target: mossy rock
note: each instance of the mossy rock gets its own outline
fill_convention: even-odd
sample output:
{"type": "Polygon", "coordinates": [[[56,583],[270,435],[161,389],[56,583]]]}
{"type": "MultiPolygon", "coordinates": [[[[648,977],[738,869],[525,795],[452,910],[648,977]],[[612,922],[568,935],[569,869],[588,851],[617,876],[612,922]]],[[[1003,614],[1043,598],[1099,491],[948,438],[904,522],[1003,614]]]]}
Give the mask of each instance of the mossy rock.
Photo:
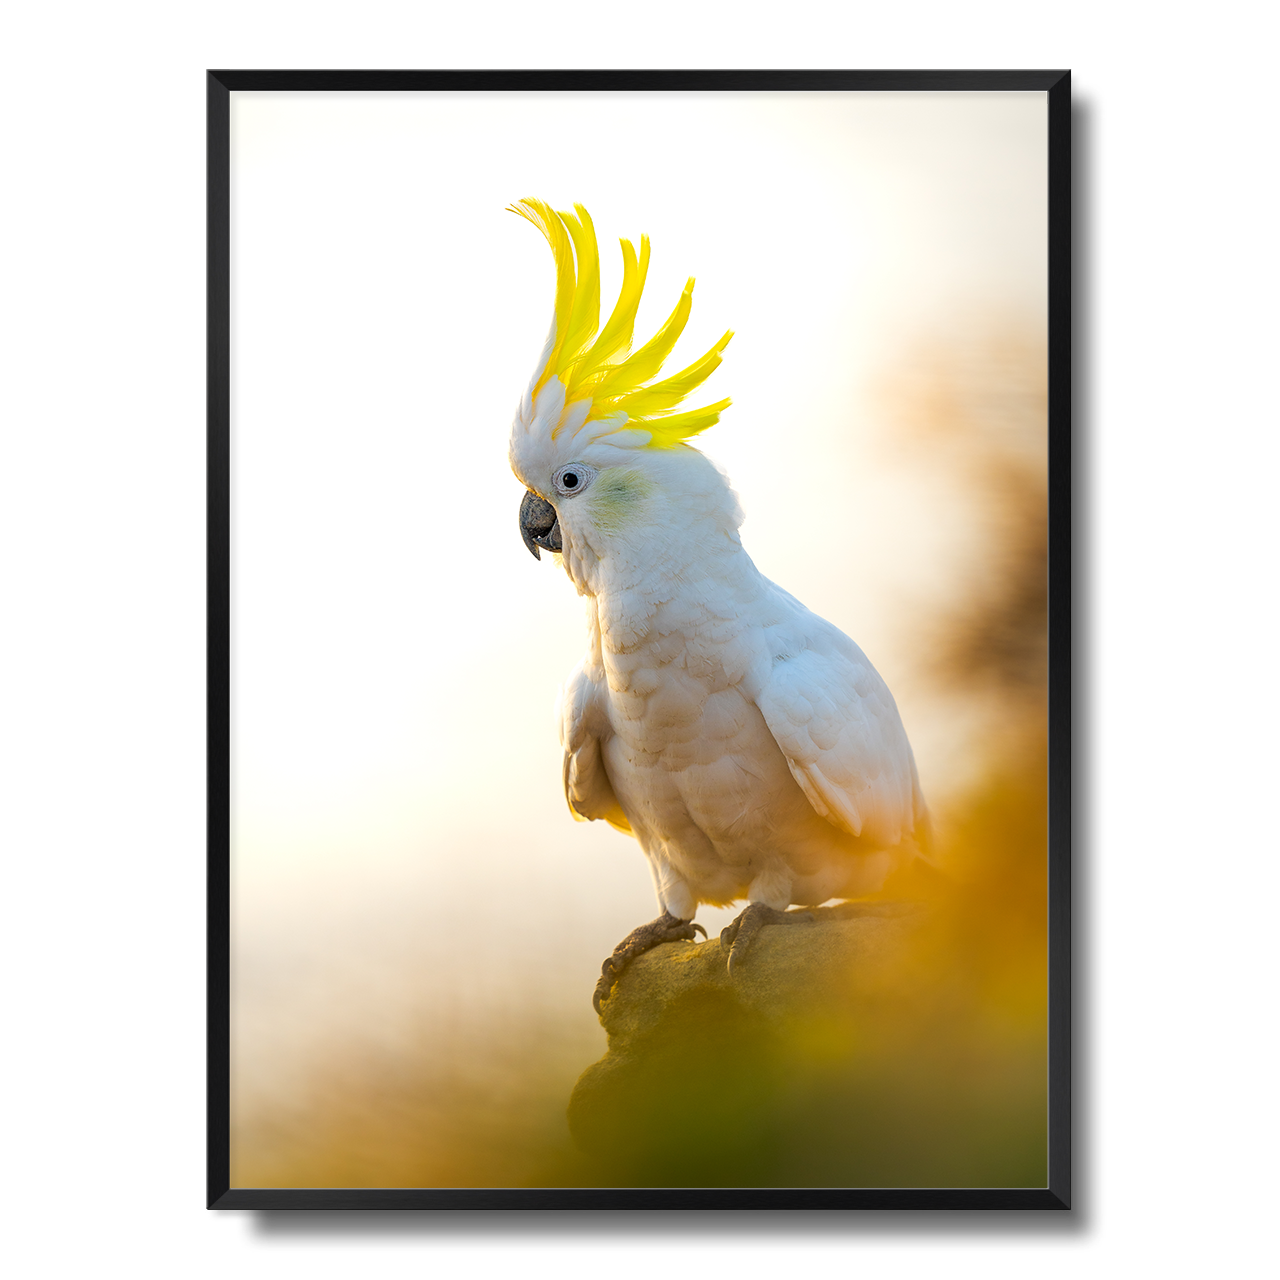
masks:
{"type": "Polygon", "coordinates": [[[663,944],[628,967],[602,1010],[609,1051],[579,1078],[568,1108],[569,1127],[597,1185],[663,1186],[804,1185],[1044,1185],[1043,1036],[993,1031],[970,974],[958,961],[937,911],[886,903],[851,905],[814,923],[765,927],[731,979],[719,941],[663,944]]]}

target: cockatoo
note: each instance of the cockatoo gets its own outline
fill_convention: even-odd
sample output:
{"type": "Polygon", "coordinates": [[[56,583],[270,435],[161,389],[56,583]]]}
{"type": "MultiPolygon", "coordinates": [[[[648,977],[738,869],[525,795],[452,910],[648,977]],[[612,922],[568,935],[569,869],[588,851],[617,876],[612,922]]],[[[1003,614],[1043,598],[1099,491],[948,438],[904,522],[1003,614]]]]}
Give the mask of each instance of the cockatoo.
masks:
{"type": "Polygon", "coordinates": [[[651,253],[647,237],[622,243],[623,280],[617,305],[601,327],[598,243],[586,208],[562,213],[531,197],[510,207],[542,231],[554,253],[557,277],[552,328],[512,424],[509,455],[514,473],[527,490],[520,507],[521,537],[534,556],[554,551],[587,607],[588,649],[562,690],[560,713],[564,792],[577,819],[601,819],[636,838],[650,866],[661,916],[630,933],[604,962],[594,1001],[597,1012],[627,962],[661,941],[694,939],[698,904],[748,904],[721,937],[731,974],[762,925],[812,920],[811,914],[786,910],[877,893],[892,870],[922,855],[930,824],[908,738],[890,690],[856,643],[761,574],[739,540],[742,512],[726,477],[689,439],[717,422],[729,399],[687,412],[675,408],[719,366],[732,330],[686,369],[658,377],[690,314],[693,278],[656,336],[632,352],[633,327],[651,253]]]}

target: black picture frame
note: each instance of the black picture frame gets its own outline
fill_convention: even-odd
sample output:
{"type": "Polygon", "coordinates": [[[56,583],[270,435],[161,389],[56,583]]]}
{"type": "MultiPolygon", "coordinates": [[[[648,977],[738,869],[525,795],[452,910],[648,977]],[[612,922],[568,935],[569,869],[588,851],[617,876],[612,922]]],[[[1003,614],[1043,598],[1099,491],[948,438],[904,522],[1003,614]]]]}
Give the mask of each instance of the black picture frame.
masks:
{"type": "Polygon", "coordinates": [[[208,761],[208,1130],[207,1205],[213,1209],[987,1209],[1067,1209],[1071,1208],[1072,1021],[1071,942],[1071,105],[1069,71],[756,71],[463,71],[214,70],[207,73],[208,761]],[[682,91],[1043,91],[1048,101],[1048,234],[1049,642],[1048,1179],[1044,1188],[485,1188],[259,1189],[230,1187],[230,813],[231,434],[230,100],[236,90],[311,91],[677,90],[682,91]]]}

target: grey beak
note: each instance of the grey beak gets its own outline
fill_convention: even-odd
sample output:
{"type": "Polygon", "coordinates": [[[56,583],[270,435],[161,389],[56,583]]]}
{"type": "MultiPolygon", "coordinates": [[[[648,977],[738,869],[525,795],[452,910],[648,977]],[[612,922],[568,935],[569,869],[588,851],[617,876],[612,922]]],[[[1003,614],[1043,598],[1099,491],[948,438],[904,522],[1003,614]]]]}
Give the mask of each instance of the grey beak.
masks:
{"type": "Polygon", "coordinates": [[[531,491],[526,491],[520,507],[520,532],[525,545],[536,559],[540,559],[540,547],[557,552],[562,551],[562,541],[555,507],[531,491]]]}

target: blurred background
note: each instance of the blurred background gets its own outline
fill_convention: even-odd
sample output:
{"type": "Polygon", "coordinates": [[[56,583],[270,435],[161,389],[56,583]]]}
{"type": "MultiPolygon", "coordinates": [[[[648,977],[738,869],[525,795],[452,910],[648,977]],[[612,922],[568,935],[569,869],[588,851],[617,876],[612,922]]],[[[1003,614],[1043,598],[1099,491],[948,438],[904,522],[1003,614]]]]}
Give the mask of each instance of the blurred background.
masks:
{"type": "MultiPolygon", "coordinates": [[[[589,997],[603,955],[656,909],[639,847],[603,824],[574,824],[563,801],[553,713],[558,687],[586,645],[581,603],[556,565],[530,559],[515,528],[521,489],[505,462],[508,427],[550,321],[554,271],[544,241],[503,207],[524,195],[587,204],[601,239],[604,299],[617,293],[616,236],[651,235],[654,255],[636,334],[648,337],[695,274],[694,314],[673,360],[699,355],[728,326],[738,331],[705,395],[736,402],[699,443],[729,473],[745,507],[744,543],[764,572],[854,637],[890,683],[904,715],[961,908],[952,913],[970,1009],[993,1031],[976,1060],[1020,1115],[1017,1136],[957,1175],[979,1181],[1042,1164],[1044,933],[1045,108],[1042,95],[234,95],[233,100],[233,1184],[270,1186],[525,1185],[575,1171],[563,1110],[576,1076],[605,1049],[589,997]]],[[[876,1164],[826,1167],[821,1176],[885,1178],[876,1164]]],[[[699,913],[713,938],[732,911],[699,913]]]]}

